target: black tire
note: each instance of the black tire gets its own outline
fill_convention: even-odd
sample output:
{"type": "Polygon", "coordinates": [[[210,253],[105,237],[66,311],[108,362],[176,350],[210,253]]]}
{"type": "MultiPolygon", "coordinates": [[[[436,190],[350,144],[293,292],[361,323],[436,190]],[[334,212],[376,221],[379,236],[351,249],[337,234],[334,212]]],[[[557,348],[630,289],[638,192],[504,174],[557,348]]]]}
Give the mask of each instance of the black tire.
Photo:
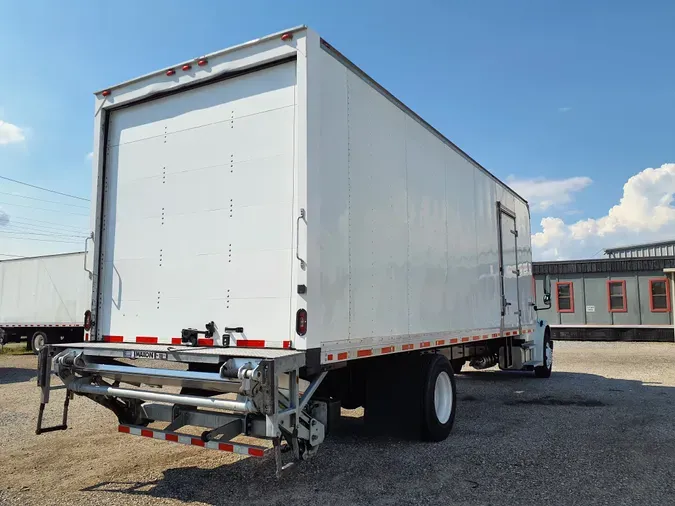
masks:
{"type": "Polygon", "coordinates": [[[422,390],[422,420],[421,435],[423,440],[430,441],[441,441],[447,438],[451,431],[454,421],[456,410],[456,390],[453,370],[448,360],[441,354],[422,355],[422,369],[423,373],[422,390]]]}
{"type": "Polygon", "coordinates": [[[460,373],[465,363],[465,359],[461,358],[463,359],[455,359],[450,361],[453,371],[456,374],[460,373]]]}
{"type": "Polygon", "coordinates": [[[43,331],[39,331],[34,333],[32,337],[30,342],[32,351],[36,355],[38,355],[42,347],[47,344],[47,336],[43,331]]]}
{"type": "Polygon", "coordinates": [[[552,372],[553,350],[553,344],[550,333],[550,329],[547,327],[545,331],[544,340],[543,365],[534,368],[534,374],[536,378],[549,378],[552,372]]]}

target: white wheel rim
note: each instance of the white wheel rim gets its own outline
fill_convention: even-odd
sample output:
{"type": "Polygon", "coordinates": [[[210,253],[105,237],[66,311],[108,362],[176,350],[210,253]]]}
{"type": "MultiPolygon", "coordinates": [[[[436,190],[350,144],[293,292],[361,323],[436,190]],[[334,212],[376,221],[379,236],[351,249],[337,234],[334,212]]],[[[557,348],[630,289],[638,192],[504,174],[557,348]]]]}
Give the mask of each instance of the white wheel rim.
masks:
{"type": "Polygon", "coordinates": [[[38,351],[44,346],[44,337],[42,336],[36,336],[33,343],[34,347],[35,350],[38,351]]]}
{"type": "Polygon", "coordinates": [[[452,386],[449,375],[443,370],[437,377],[435,384],[434,397],[434,405],[437,418],[440,423],[443,424],[447,423],[450,417],[452,409],[452,386]]]}
{"type": "Polygon", "coordinates": [[[551,343],[546,343],[545,350],[545,364],[548,370],[552,367],[552,359],[553,361],[552,352],[552,348],[550,344],[551,343]]]}

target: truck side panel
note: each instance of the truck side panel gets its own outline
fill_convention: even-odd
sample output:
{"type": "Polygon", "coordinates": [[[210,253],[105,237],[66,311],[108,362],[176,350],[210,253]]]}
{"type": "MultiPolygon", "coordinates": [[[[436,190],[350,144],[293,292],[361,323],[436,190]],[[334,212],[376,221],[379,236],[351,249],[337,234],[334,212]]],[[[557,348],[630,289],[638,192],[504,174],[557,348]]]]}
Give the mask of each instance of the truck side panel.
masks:
{"type": "Polygon", "coordinates": [[[325,49],[310,59],[309,69],[320,75],[321,100],[308,108],[319,110],[320,154],[308,163],[310,206],[310,243],[309,275],[311,283],[309,346],[328,350],[400,342],[414,338],[444,341],[441,336],[502,336],[497,202],[516,214],[518,237],[518,265],[508,265],[509,273],[518,269],[521,321],[527,333],[535,322],[532,309],[531,256],[528,207],[524,201],[433,132],[325,49]]]}
{"type": "Polygon", "coordinates": [[[12,324],[33,325],[57,324],[82,325],[85,311],[88,307],[91,282],[88,275],[83,269],[84,253],[79,253],[0,261],[0,325],[12,324]]]}

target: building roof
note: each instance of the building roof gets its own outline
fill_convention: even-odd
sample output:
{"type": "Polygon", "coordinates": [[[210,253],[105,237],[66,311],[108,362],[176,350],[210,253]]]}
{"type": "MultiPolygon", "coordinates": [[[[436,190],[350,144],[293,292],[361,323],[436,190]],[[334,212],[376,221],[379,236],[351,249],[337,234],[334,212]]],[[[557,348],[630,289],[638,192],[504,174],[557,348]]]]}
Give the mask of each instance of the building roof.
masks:
{"type": "Polygon", "coordinates": [[[669,240],[667,241],[662,241],[647,243],[638,244],[622,246],[613,248],[608,248],[604,250],[605,254],[609,254],[622,251],[652,247],[667,246],[675,245],[675,240],[669,240]]]}
{"type": "Polygon", "coordinates": [[[652,271],[662,271],[667,268],[675,268],[675,258],[671,257],[645,257],[641,258],[627,258],[617,259],[613,258],[605,259],[591,259],[564,261],[533,262],[533,275],[558,274],[604,273],[652,271]]]}

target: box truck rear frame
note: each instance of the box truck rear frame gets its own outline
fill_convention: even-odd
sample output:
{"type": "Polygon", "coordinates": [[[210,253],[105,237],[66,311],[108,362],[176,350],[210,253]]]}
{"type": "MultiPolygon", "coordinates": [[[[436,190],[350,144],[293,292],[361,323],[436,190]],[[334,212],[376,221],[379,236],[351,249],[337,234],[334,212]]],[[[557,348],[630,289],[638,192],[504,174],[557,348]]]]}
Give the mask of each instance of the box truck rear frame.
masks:
{"type": "MultiPolygon", "coordinates": [[[[254,456],[274,451],[277,474],[315,453],[342,408],[365,407],[366,423],[377,428],[390,424],[424,440],[439,441],[449,436],[456,410],[455,375],[467,361],[474,367],[532,371],[537,378],[551,376],[553,347],[547,322],[537,319],[531,269],[529,210],[527,203],[308,28],[297,27],[180,64],[96,93],[95,117],[92,302],[85,319],[86,343],[48,345],[40,352],[38,382],[42,393],[36,433],[66,428],[69,398],[79,393],[115,412],[122,433],[254,456]],[[68,388],[61,426],[41,426],[55,374],[68,388]],[[272,447],[244,444],[236,439],[242,435],[272,440],[272,447]],[[200,435],[178,432],[189,425],[205,429],[200,435]],[[283,463],[282,449],[291,451],[290,463],[283,463]],[[167,366],[168,361],[184,364],[184,371],[167,366]]],[[[543,302],[551,303],[548,284],[543,302]]]]}

